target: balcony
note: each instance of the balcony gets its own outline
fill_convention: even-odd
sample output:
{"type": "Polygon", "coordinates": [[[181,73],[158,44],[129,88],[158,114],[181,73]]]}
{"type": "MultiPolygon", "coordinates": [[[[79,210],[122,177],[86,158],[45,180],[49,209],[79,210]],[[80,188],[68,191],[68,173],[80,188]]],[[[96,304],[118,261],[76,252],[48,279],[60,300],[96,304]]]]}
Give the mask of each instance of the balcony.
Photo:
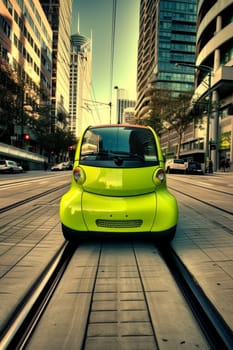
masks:
{"type": "MultiPolygon", "coordinates": [[[[233,80],[233,67],[229,66],[221,66],[212,74],[211,79],[211,91],[218,90],[220,99],[222,95],[223,97],[232,92],[233,80]]],[[[195,91],[195,95],[199,97],[199,98],[203,95],[207,93],[208,87],[207,83],[205,82],[199,85],[195,91]]]]}

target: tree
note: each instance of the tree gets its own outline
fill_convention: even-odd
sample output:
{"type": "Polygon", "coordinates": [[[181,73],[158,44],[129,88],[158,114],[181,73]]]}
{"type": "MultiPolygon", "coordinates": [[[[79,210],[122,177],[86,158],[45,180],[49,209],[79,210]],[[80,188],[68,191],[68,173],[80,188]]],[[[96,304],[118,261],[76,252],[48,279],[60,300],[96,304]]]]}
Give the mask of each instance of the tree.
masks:
{"type": "Polygon", "coordinates": [[[14,133],[14,125],[16,122],[17,117],[16,108],[17,84],[11,68],[7,61],[2,57],[0,57],[0,141],[10,143],[10,138],[14,133]]]}
{"type": "Polygon", "coordinates": [[[172,99],[170,104],[167,104],[167,108],[165,110],[165,114],[163,118],[176,132],[178,137],[177,152],[176,156],[179,160],[180,156],[180,152],[182,140],[184,133],[192,122],[194,122],[195,117],[190,108],[190,103],[192,95],[189,91],[188,93],[185,93],[179,94],[179,96],[172,99]]]}
{"type": "Polygon", "coordinates": [[[192,91],[184,92],[177,94],[170,90],[154,90],[151,105],[153,113],[152,117],[157,129],[158,134],[163,128],[165,124],[172,129],[176,131],[178,140],[177,151],[176,157],[180,159],[180,152],[183,135],[184,133],[190,125],[190,123],[196,123],[201,118],[199,113],[197,113],[197,109],[191,105],[192,91]]]}
{"type": "Polygon", "coordinates": [[[37,111],[38,115],[37,119],[31,117],[30,123],[30,127],[35,137],[36,141],[40,146],[40,153],[46,152],[48,156],[52,153],[62,157],[62,155],[67,154],[69,147],[74,145],[77,141],[73,134],[68,130],[57,127],[52,133],[51,130],[51,125],[50,110],[49,106],[43,106],[37,111]]]}

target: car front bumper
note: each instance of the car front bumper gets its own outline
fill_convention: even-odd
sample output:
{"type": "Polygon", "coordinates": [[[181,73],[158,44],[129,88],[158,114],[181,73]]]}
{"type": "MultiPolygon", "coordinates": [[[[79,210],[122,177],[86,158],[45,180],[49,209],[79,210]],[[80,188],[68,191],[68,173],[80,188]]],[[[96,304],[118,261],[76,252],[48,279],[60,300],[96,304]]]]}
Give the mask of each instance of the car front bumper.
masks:
{"type": "Polygon", "coordinates": [[[118,233],[161,232],[169,230],[177,225],[178,211],[176,200],[168,191],[164,191],[137,196],[123,197],[114,197],[102,196],[84,192],[71,191],[63,195],[60,206],[60,218],[63,225],[68,228],[80,232],[113,232],[118,233]]]}

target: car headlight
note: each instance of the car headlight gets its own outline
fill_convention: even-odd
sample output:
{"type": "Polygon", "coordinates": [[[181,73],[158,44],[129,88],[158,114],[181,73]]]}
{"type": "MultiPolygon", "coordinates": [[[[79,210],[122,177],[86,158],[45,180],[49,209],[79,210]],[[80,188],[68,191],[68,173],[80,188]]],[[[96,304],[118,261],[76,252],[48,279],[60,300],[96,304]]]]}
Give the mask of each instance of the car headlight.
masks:
{"type": "Polygon", "coordinates": [[[154,185],[159,185],[163,183],[165,179],[165,173],[164,169],[160,168],[156,170],[155,171],[153,175],[153,182],[156,184],[154,185]]]}
{"type": "Polygon", "coordinates": [[[82,185],[85,181],[85,174],[82,168],[78,167],[76,167],[75,169],[74,167],[73,174],[74,180],[80,185],[82,185]]]}

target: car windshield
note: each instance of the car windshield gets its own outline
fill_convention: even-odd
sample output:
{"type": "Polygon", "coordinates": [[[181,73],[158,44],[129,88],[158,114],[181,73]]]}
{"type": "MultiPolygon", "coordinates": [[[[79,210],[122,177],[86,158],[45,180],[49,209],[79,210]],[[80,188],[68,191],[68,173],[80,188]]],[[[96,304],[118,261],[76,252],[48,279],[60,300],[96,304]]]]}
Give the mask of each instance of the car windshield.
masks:
{"type": "Polygon", "coordinates": [[[84,135],[81,147],[81,155],[80,164],[85,164],[94,166],[113,167],[143,167],[158,164],[157,150],[154,136],[150,129],[128,126],[110,127],[103,127],[89,128],[84,135]]]}

